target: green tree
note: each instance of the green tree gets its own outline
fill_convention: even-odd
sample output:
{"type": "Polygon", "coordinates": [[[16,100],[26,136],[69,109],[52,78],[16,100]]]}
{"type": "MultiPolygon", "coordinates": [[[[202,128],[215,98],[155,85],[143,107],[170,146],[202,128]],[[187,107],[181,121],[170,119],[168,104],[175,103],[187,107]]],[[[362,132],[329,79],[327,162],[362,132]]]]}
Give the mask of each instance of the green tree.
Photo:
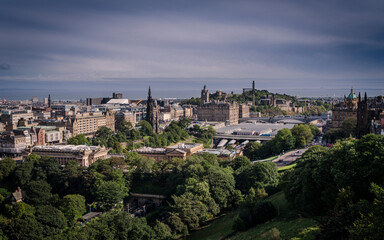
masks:
{"type": "Polygon", "coordinates": [[[63,197],[62,203],[60,207],[60,209],[64,214],[64,215],[68,221],[68,222],[72,224],[86,212],[85,198],[81,195],[77,194],[70,194],[63,197]]]}
{"type": "Polygon", "coordinates": [[[127,196],[128,191],[124,184],[114,181],[110,181],[98,180],[95,185],[95,200],[100,203],[100,207],[107,210],[110,209],[123,200],[123,198],[127,196]]]}
{"type": "Polygon", "coordinates": [[[42,206],[36,209],[36,219],[42,224],[43,230],[43,235],[46,236],[52,236],[61,233],[63,229],[66,225],[66,220],[64,214],[59,210],[49,205],[45,205],[47,206],[42,206]]]}
{"type": "Polygon", "coordinates": [[[86,138],[84,134],[80,134],[78,135],[77,135],[68,139],[67,142],[68,144],[77,145],[83,145],[85,144],[90,145],[90,143],[87,138],[86,138]]]}
{"type": "Polygon", "coordinates": [[[52,196],[51,192],[52,188],[51,187],[46,181],[42,180],[37,180],[39,181],[32,181],[28,183],[25,190],[26,194],[26,201],[33,204],[34,205],[41,205],[46,204],[51,197],[52,196]]]}
{"type": "Polygon", "coordinates": [[[344,136],[347,137],[351,136],[349,135],[355,136],[356,131],[356,127],[357,121],[356,117],[346,118],[342,123],[342,131],[344,132],[344,136]]]}
{"type": "Polygon", "coordinates": [[[4,231],[8,237],[9,239],[20,240],[28,239],[33,240],[38,240],[43,239],[43,229],[40,223],[33,217],[25,217],[27,218],[23,218],[19,219],[20,218],[13,219],[6,225],[4,231]]]}
{"type": "Polygon", "coordinates": [[[252,187],[255,189],[263,189],[267,187],[273,187],[277,186],[279,177],[276,165],[271,162],[258,162],[248,167],[243,167],[239,169],[235,172],[236,185],[236,189],[238,189],[245,193],[252,187]]]}
{"type": "Polygon", "coordinates": [[[13,219],[19,218],[34,217],[36,211],[34,207],[26,203],[22,202],[18,202],[13,205],[11,210],[10,211],[9,216],[13,219]]]}
{"type": "Polygon", "coordinates": [[[174,232],[179,233],[181,233],[182,232],[184,228],[184,224],[181,219],[178,215],[179,214],[175,213],[171,212],[170,215],[167,220],[168,225],[172,228],[174,232]]]}
{"type": "Polygon", "coordinates": [[[251,163],[248,157],[244,156],[238,156],[233,160],[232,165],[234,170],[236,170],[240,168],[245,166],[246,167],[251,165],[251,163]]]}
{"type": "Polygon", "coordinates": [[[208,213],[208,208],[191,193],[188,192],[178,196],[173,195],[172,198],[174,202],[171,206],[174,212],[178,213],[178,214],[182,220],[189,228],[193,229],[199,227],[201,223],[207,220],[209,216],[208,213]]]}
{"type": "Polygon", "coordinates": [[[260,156],[258,152],[259,150],[263,145],[260,143],[255,141],[253,142],[249,142],[245,147],[243,152],[245,156],[247,156],[251,161],[256,160],[260,158],[260,156]]]}
{"type": "Polygon", "coordinates": [[[0,161],[0,181],[1,181],[5,178],[6,178],[14,171],[16,167],[16,163],[13,159],[9,158],[4,158],[4,159],[0,161]]]}
{"type": "Polygon", "coordinates": [[[40,159],[40,156],[33,154],[32,154],[27,157],[27,159],[22,164],[16,167],[15,173],[16,181],[18,185],[23,186],[32,180],[33,176],[33,172],[35,163],[36,162],[40,159]]]}
{"type": "Polygon", "coordinates": [[[350,229],[351,239],[384,239],[384,232],[382,231],[384,226],[384,189],[373,182],[371,185],[371,191],[375,196],[373,203],[365,203],[367,206],[364,211],[361,212],[359,218],[357,218],[353,225],[353,228],[350,229]]]}
{"type": "Polygon", "coordinates": [[[300,125],[296,125],[291,129],[293,137],[295,138],[295,147],[297,147],[299,148],[307,146],[313,138],[314,137],[312,133],[311,128],[306,124],[298,124],[300,125]]]}
{"type": "Polygon", "coordinates": [[[295,139],[292,134],[292,132],[288,129],[284,128],[284,129],[279,130],[275,137],[274,136],[275,144],[275,152],[281,153],[282,151],[286,151],[291,149],[294,148],[295,143],[295,139]]]}
{"type": "Polygon", "coordinates": [[[153,134],[153,129],[150,123],[144,120],[141,120],[137,125],[140,130],[140,133],[144,136],[152,136],[153,134]]]}
{"type": "Polygon", "coordinates": [[[161,221],[156,220],[156,225],[155,223],[154,229],[153,227],[156,237],[156,239],[160,240],[164,240],[171,239],[172,235],[172,233],[170,227],[164,223],[160,222],[161,221]]]}

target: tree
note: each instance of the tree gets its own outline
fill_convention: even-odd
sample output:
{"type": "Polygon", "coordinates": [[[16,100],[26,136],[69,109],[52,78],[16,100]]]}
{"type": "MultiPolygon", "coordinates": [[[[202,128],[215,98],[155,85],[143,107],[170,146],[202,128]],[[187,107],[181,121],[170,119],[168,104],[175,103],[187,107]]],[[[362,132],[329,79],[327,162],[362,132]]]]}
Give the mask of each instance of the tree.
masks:
{"type": "Polygon", "coordinates": [[[384,176],[381,171],[384,167],[384,136],[369,134],[364,136],[359,140],[348,139],[344,141],[336,143],[330,150],[317,146],[312,147],[303,154],[302,158],[298,160],[297,164],[293,171],[289,174],[289,180],[284,188],[287,199],[299,209],[306,212],[314,214],[323,214],[335,208],[335,204],[347,203],[351,201],[347,198],[351,198],[355,201],[359,199],[371,199],[373,194],[369,192],[371,182],[380,184],[384,184],[384,176]],[[349,190],[344,194],[340,194],[343,188],[349,190]],[[348,196],[353,194],[354,197],[348,196]]]}
{"type": "Polygon", "coordinates": [[[172,235],[172,233],[170,227],[164,223],[160,222],[161,221],[156,220],[156,225],[155,223],[154,229],[153,227],[156,237],[156,239],[160,240],[164,240],[171,239],[172,235]]]}
{"type": "Polygon", "coordinates": [[[288,129],[284,128],[284,129],[279,130],[275,137],[274,138],[276,144],[275,147],[275,152],[280,152],[288,150],[293,148],[295,144],[295,139],[292,134],[292,132],[288,129]]]}
{"type": "Polygon", "coordinates": [[[14,219],[19,218],[34,217],[36,211],[34,207],[26,203],[22,202],[18,202],[13,205],[11,210],[10,211],[9,216],[14,219]]]}
{"type": "Polygon", "coordinates": [[[84,134],[80,134],[78,135],[77,135],[68,139],[67,142],[68,144],[77,145],[83,145],[85,144],[90,145],[90,143],[87,138],[86,138],[84,134]]]}
{"type": "Polygon", "coordinates": [[[114,181],[110,181],[98,180],[95,185],[94,192],[95,190],[95,200],[100,203],[101,208],[106,210],[110,209],[123,200],[123,198],[127,196],[128,191],[124,184],[114,181]]]}
{"type": "Polygon", "coordinates": [[[258,151],[263,145],[260,143],[255,141],[253,142],[249,142],[245,147],[243,152],[245,156],[247,156],[251,161],[259,159],[260,155],[259,157],[258,151]]]}
{"type": "Polygon", "coordinates": [[[344,136],[347,137],[352,136],[350,135],[355,136],[356,132],[356,127],[357,121],[356,117],[346,118],[342,123],[342,131],[344,132],[344,136]]]}
{"type": "Polygon", "coordinates": [[[221,208],[228,208],[231,202],[230,200],[233,193],[235,189],[235,180],[233,174],[233,170],[230,168],[222,168],[218,167],[212,167],[208,168],[203,178],[207,181],[210,187],[211,196],[215,201],[221,208]]]}
{"type": "Polygon", "coordinates": [[[128,122],[124,120],[120,122],[117,127],[117,131],[123,133],[126,137],[130,137],[130,132],[133,128],[132,123],[130,122],[128,122]]]}
{"type": "Polygon", "coordinates": [[[238,156],[232,161],[233,163],[233,169],[236,170],[242,167],[246,166],[250,166],[251,164],[251,163],[248,157],[244,156],[238,156]]]}
{"type": "Polygon", "coordinates": [[[295,138],[295,147],[297,147],[299,148],[307,146],[314,136],[313,135],[310,127],[306,124],[298,124],[300,125],[296,125],[291,129],[293,137],[295,138]]]}
{"type": "Polygon", "coordinates": [[[351,239],[384,239],[384,232],[382,231],[384,224],[384,189],[373,182],[371,185],[371,191],[375,196],[373,203],[369,203],[365,202],[366,208],[360,212],[360,217],[354,222],[353,227],[350,231],[351,235],[351,239]]]}
{"type": "Polygon", "coordinates": [[[309,126],[311,130],[313,136],[316,136],[320,134],[320,131],[318,127],[317,127],[313,124],[309,124],[309,126]]]}
{"type": "Polygon", "coordinates": [[[46,203],[47,203],[51,196],[51,192],[52,188],[51,187],[46,181],[42,180],[37,180],[39,181],[32,181],[28,183],[25,190],[26,192],[26,201],[35,205],[42,205],[46,203]]]}
{"type": "Polygon", "coordinates": [[[137,126],[139,127],[140,131],[140,133],[144,136],[152,136],[153,134],[153,128],[149,122],[145,120],[141,120],[138,124],[137,126]]]}
{"type": "Polygon", "coordinates": [[[6,178],[15,170],[16,166],[16,161],[10,158],[4,158],[4,159],[0,161],[0,181],[1,181],[5,178],[6,178]]]}
{"type": "Polygon", "coordinates": [[[178,215],[179,214],[175,213],[171,212],[170,215],[167,220],[168,225],[177,233],[181,233],[182,232],[184,228],[184,224],[181,219],[178,215]]]}
{"type": "Polygon", "coordinates": [[[62,203],[60,207],[60,209],[64,214],[64,215],[68,221],[68,222],[72,224],[86,212],[85,198],[81,195],[77,194],[70,194],[63,197],[62,203]]]}
{"type": "Polygon", "coordinates": [[[43,230],[41,224],[33,217],[25,217],[27,218],[23,218],[19,219],[20,218],[13,219],[6,225],[4,231],[8,237],[9,239],[20,240],[27,239],[34,240],[38,240],[43,239],[43,234],[42,236],[43,230]]]}
{"type": "Polygon", "coordinates": [[[59,210],[49,205],[45,205],[47,206],[42,206],[36,209],[36,218],[43,226],[43,235],[46,236],[52,236],[58,234],[59,234],[66,225],[66,219],[63,213],[59,210]]]}
{"type": "Polygon", "coordinates": [[[41,158],[37,155],[33,154],[29,156],[28,156],[26,160],[20,165],[16,167],[15,174],[16,180],[18,185],[23,186],[29,182],[30,182],[33,176],[33,171],[35,162],[41,158]]]}
{"type": "Polygon", "coordinates": [[[207,220],[209,215],[208,214],[208,208],[191,193],[188,192],[178,196],[173,195],[172,198],[174,202],[171,206],[174,212],[178,213],[178,214],[182,220],[189,228],[193,229],[199,227],[201,223],[207,220]]]}
{"type": "Polygon", "coordinates": [[[236,185],[236,189],[238,189],[245,193],[252,187],[255,189],[263,189],[267,187],[273,187],[277,186],[279,174],[278,176],[277,168],[275,164],[271,162],[258,162],[248,167],[243,167],[239,169],[235,172],[236,185]]]}

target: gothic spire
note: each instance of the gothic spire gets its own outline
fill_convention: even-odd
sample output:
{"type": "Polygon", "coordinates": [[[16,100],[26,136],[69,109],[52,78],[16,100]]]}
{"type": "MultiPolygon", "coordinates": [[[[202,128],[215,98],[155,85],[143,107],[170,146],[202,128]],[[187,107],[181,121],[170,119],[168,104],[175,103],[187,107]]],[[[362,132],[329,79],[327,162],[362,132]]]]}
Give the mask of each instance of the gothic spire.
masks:
{"type": "Polygon", "coordinates": [[[149,85],[148,96],[148,98],[151,98],[151,89],[149,85]]]}

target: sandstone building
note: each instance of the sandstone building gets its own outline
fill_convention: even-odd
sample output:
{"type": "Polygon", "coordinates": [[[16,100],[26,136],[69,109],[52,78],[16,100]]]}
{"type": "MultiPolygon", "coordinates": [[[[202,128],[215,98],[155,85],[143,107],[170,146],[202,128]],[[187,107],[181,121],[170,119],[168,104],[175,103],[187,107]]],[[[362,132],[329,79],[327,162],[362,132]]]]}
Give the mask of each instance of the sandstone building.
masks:
{"type": "Polygon", "coordinates": [[[102,159],[106,159],[107,157],[108,150],[103,147],[96,146],[76,145],[51,145],[49,146],[37,146],[32,148],[31,152],[41,156],[48,156],[52,158],[57,159],[61,165],[65,165],[70,160],[75,160],[81,166],[87,167],[89,166],[98,160],[102,159]]]}
{"type": "Polygon", "coordinates": [[[87,113],[77,114],[69,118],[67,122],[67,129],[71,131],[72,135],[75,136],[81,134],[91,137],[93,137],[97,130],[102,127],[105,126],[109,128],[113,131],[115,131],[115,114],[110,110],[108,110],[104,113],[99,112],[91,113],[87,113]]]}
{"type": "Polygon", "coordinates": [[[346,98],[344,95],[344,101],[337,104],[333,106],[332,113],[332,127],[335,128],[341,128],[342,126],[343,121],[348,118],[355,118],[356,120],[357,116],[358,100],[353,90],[352,88],[350,93],[346,98]]]}

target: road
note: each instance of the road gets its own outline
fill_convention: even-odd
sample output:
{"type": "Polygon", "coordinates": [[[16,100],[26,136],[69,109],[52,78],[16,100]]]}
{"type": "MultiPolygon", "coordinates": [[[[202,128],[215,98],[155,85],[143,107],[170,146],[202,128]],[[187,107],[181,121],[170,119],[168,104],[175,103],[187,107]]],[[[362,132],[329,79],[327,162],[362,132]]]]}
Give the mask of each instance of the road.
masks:
{"type": "Polygon", "coordinates": [[[302,154],[309,148],[304,148],[306,149],[296,149],[298,150],[288,152],[283,155],[279,156],[278,158],[273,160],[272,162],[273,162],[277,165],[278,169],[279,167],[283,167],[291,164],[303,155],[302,154]]]}

